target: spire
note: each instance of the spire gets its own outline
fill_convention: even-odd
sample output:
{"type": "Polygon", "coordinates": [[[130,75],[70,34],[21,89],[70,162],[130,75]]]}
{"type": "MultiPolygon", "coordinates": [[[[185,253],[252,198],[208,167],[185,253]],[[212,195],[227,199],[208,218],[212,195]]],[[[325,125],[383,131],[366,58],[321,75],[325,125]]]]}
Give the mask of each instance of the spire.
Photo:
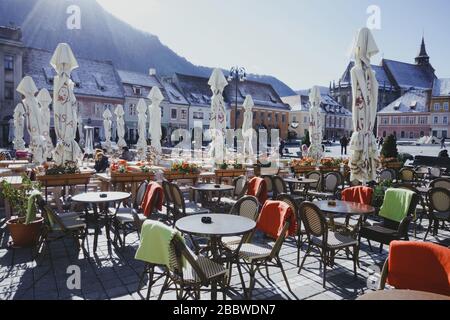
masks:
{"type": "Polygon", "coordinates": [[[420,51],[419,54],[415,59],[417,65],[428,65],[430,60],[430,58],[427,53],[426,48],[424,37],[423,35],[420,51]]]}

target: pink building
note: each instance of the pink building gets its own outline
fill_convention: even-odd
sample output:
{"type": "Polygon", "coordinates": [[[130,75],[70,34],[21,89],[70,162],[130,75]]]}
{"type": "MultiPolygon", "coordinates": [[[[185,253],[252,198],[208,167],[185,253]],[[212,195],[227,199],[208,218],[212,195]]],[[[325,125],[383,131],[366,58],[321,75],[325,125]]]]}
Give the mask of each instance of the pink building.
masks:
{"type": "Polygon", "coordinates": [[[378,112],[378,137],[386,137],[393,134],[399,140],[413,141],[419,139],[424,136],[429,136],[431,129],[429,120],[430,116],[428,105],[429,105],[430,93],[427,89],[427,91],[415,89],[411,89],[398,99],[390,104],[382,110],[378,112]]]}

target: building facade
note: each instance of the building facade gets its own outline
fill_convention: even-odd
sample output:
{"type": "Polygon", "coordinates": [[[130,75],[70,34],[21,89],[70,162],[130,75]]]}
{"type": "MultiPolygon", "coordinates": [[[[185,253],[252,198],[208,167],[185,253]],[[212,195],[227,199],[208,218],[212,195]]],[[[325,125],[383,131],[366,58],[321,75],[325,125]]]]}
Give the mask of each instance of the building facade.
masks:
{"type": "Polygon", "coordinates": [[[414,141],[419,139],[424,136],[430,136],[430,125],[429,100],[430,102],[431,91],[427,91],[416,89],[411,89],[399,98],[382,110],[378,112],[378,132],[377,130],[378,137],[382,137],[384,138],[390,135],[394,135],[397,139],[405,141],[414,141]]]}
{"type": "Polygon", "coordinates": [[[430,114],[431,136],[441,139],[442,138],[449,138],[450,126],[450,113],[449,109],[450,97],[450,79],[437,79],[434,83],[433,93],[431,98],[430,109],[430,114]]]}

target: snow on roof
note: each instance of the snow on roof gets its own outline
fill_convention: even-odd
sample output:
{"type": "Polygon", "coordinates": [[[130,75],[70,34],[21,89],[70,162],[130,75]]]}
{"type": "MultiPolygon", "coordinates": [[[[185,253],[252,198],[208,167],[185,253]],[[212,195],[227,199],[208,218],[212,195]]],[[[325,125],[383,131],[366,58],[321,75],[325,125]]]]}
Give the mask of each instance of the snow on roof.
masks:
{"type": "Polygon", "coordinates": [[[428,99],[428,95],[426,91],[415,89],[407,92],[402,96],[398,99],[390,104],[382,110],[377,113],[380,114],[384,114],[407,113],[423,113],[428,111],[427,103],[428,99]]]}
{"type": "Polygon", "coordinates": [[[434,97],[445,96],[450,96],[450,78],[446,78],[448,79],[436,79],[434,83],[433,90],[433,95],[434,97]]]}
{"type": "Polygon", "coordinates": [[[155,87],[155,86],[160,88],[164,87],[162,85],[156,77],[157,76],[152,76],[148,74],[132,72],[128,71],[121,70],[117,70],[122,83],[147,87],[155,87]]]}
{"type": "Polygon", "coordinates": [[[430,71],[429,67],[395,61],[384,59],[383,64],[387,67],[397,83],[401,88],[406,89],[414,88],[417,89],[429,90],[432,88],[435,77],[430,71]]]}

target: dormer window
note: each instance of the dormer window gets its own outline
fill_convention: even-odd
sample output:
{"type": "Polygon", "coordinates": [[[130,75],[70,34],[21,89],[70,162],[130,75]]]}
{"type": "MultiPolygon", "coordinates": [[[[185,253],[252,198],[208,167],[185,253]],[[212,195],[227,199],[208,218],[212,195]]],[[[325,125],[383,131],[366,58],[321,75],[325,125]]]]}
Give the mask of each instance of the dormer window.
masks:
{"type": "Polygon", "coordinates": [[[401,105],[401,102],[397,101],[399,102],[396,102],[394,106],[394,110],[399,110],[401,105]]]}
{"type": "Polygon", "coordinates": [[[71,75],[71,77],[74,83],[75,83],[75,87],[80,88],[81,86],[81,81],[79,77],[77,72],[73,72],[71,75]]]}
{"type": "Polygon", "coordinates": [[[412,101],[410,105],[410,109],[413,110],[415,110],[417,106],[417,101],[412,101]]]}
{"type": "Polygon", "coordinates": [[[102,91],[104,91],[106,87],[106,86],[101,75],[99,74],[94,74],[94,77],[98,88],[102,91]]]}
{"type": "Polygon", "coordinates": [[[170,93],[171,97],[177,101],[180,101],[181,99],[181,97],[175,93],[171,91],[170,93]]]}
{"type": "Polygon", "coordinates": [[[142,88],[138,86],[133,86],[133,91],[134,95],[141,96],[142,94],[142,88]]]}
{"type": "Polygon", "coordinates": [[[53,69],[49,67],[44,67],[43,69],[47,84],[53,85],[54,75],[53,69]]]}
{"type": "Polygon", "coordinates": [[[271,94],[269,94],[269,98],[272,103],[276,103],[279,101],[271,94]]]}

